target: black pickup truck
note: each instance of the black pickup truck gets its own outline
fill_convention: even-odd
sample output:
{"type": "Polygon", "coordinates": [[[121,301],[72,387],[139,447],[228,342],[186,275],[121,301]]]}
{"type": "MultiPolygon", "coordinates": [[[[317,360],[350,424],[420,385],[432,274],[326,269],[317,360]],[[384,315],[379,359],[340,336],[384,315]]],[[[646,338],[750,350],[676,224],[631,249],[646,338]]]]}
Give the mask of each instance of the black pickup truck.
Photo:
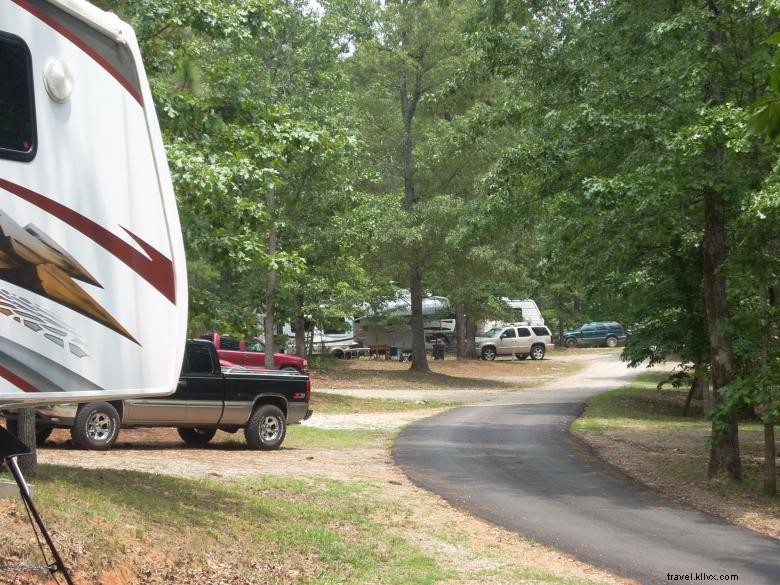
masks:
{"type": "MultiPolygon", "coordinates": [[[[60,405],[36,409],[36,433],[39,444],[44,442],[54,428],[69,428],[75,446],[87,449],[105,450],[114,445],[120,428],[151,427],[176,427],[181,438],[189,444],[206,444],[212,439],[218,429],[233,433],[243,428],[247,444],[253,449],[270,450],[279,448],[285,438],[287,425],[307,420],[313,413],[309,407],[311,388],[309,376],[295,372],[251,369],[242,367],[221,368],[214,344],[204,340],[189,340],[186,347],[183,367],[176,391],[169,396],[60,405]]],[[[17,414],[13,411],[5,411],[6,427],[15,434],[17,414]]]]}

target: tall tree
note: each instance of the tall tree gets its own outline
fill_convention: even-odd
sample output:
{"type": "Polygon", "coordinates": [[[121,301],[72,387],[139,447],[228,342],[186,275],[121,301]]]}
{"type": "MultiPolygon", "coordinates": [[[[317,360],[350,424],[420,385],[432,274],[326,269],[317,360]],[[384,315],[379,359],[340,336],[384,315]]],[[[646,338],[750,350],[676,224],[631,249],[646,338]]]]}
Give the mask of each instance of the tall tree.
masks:
{"type": "Polygon", "coordinates": [[[526,114],[516,121],[519,141],[497,165],[487,183],[498,213],[511,214],[524,188],[535,190],[538,214],[545,219],[545,240],[560,272],[552,281],[575,283],[583,299],[583,311],[604,318],[609,310],[614,315],[633,316],[642,334],[631,339],[627,355],[666,357],[675,346],[684,348],[687,360],[701,355],[699,323],[706,307],[708,359],[718,402],[714,417],[710,472],[740,477],[736,417],[741,401],[730,398],[734,390],[733,327],[725,263],[737,226],[730,220],[749,193],[758,188],[770,167],[768,158],[755,149],[756,141],[744,138],[746,108],[761,90],[757,81],[769,55],[760,42],[771,26],[773,9],[757,2],[672,1],[641,4],[623,0],[599,2],[485,2],[482,30],[475,38],[495,71],[516,80],[523,91],[513,103],[526,114]],[[653,298],[653,289],[674,292],[653,298]],[[668,333],[677,329],[681,337],[672,339],[668,333]],[[692,296],[702,282],[698,298],[692,296]]]}

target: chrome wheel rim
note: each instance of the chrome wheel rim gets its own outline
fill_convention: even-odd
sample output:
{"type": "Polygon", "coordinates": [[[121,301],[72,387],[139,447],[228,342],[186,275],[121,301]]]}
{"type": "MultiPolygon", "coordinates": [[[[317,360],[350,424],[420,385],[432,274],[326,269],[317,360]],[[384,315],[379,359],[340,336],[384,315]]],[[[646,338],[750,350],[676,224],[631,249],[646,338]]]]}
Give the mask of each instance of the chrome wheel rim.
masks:
{"type": "Polygon", "coordinates": [[[281,425],[278,418],[271,416],[264,417],[260,426],[260,438],[265,442],[271,442],[276,440],[280,436],[281,430],[281,425]]]}
{"type": "Polygon", "coordinates": [[[109,439],[113,433],[114,427],[112,419],[104,413],[96,412],[91,415],[88,420],[86,426],[86,435],[92,440],[99,442],[103,442],[109,439]]]}

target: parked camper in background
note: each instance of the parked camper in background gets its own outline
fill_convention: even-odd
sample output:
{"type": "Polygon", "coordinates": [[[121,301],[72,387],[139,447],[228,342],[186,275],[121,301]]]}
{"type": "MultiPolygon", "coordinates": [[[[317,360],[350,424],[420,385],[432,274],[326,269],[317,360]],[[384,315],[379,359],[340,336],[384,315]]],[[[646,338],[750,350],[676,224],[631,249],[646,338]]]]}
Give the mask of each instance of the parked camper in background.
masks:
{"type": "MultiPolygon", "coordinates": [[[[354,337],[353,322],[352,318],[344,318],[327,324],[324,330],[316,327],[312,321],[306,320],[305,339],[307,350],[311,346],[313,355],[329,354],[337,358],[342,358],[347,350],[359,346],[354,337]]],[[[282,329],[282,333],[287,336],[288,351],[295,351],[295,332],[290,324],[285,324],[282,329]]]]}
{"type": "MultiPolygon", "coordinates": [[[[412,333],[410,321],[411,313],[411,298],[408,290],[399,290],[394,299],[382,303],[377,310],[369,310],[364,316],[354,319],[354,337],[362,347],[381,346],[394,347],[402,351],[412,351],[412,333]]],[[[452,339],[452,335],[455,328],[455,319],[451,312],[448,298],[439,296],[430,296],[423,299],[422,307],[427,345],[431,348],[433,343],[439,340],[448,345],[452,339]]]]}
{"type": "Polygon", "coordinates": [[[154,105],[133,30],[115,16],[81,0],[0,0],[0,254],[0,406],[23,406],[172,393],[176,386],[184,353],[187,313],[187,288],[184,250],[172,185],[154,105]]]}
{"type": "Polygon", "coordinates": [[[477,329],[481,332],[485,332],[497,327],[503,327],[515,322],[522,322],[532,326],[541,326],[545,325],[545,321],[536,302],[532,299],[516,300],[505,298],[500,299],[513,311],[513,319],[508,322],[494,320],[482,322],[477,329]]]}
{"type": "MultiPolygon", "coordinates": [[[[397,347],[401,351],[411,351],[412,343],[412,335],[410,323],[411,309],[411,298],[408,290],[400,290],[394,299],[382,303],[376,311],[369,311],[363,316],[354,320],[354,338],[363,347],[380,346],[397,347]]],[[[455,320],[447,297],[431,296],[423,299],[424,327],[428,349],[432,349],[434,344],[443,343],[448,346],[455,341],[455,320]]],[[[502,321],[484,321],[477,325],[478,333],[517,322],[523,322],[532,326],[544,326],[544,319],[535,301],[531,299],[517,300],[503,298],[502,300],[513,313],[513,319],[507,323],[502,321]]]]}

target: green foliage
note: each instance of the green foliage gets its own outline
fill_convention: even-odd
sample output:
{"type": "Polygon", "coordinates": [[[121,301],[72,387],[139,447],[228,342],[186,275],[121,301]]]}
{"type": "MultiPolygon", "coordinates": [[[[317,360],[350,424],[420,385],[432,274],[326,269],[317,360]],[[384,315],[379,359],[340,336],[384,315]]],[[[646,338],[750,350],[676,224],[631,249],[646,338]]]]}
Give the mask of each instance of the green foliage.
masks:
{"type": "Polygon", "coordinates": [[[750,404],[771,410],[774,401],[758,391],[777,369],[771,349],[777,337],[777,312],[764,293],[778,282],[778,175],[775,151],[762,145],[756,132],[775,137],[780,56],[771,54],[780,37],[772,34],[777,13],[772,5],[717,1],[717,14],[700,3],[676,1],[536,2],[493,0],[478,3],[323,0],[320,11],[299,0],[243,0],[237,1],[148,0],[102,4],[131,21],[137,31],[165,136],[186,241],[191,283],[191,332],[220,327],[253,334],[265,299],[265,275],[275,269],[281,278],[275,298],[281,322],[304,316],[318,325],[356,313],[406,283],[412,262],[424,273],[424,289],[463,304],[474,320],[502,314],[495,298],[533,296],[561,328],[592,319],[617,319],[633,331],[623,357],[633,365],[675,359],[704,375],[710,353],[702,290],[703,191],[717,188],[728,206],[730,259],[720,271],[728,277],[735,351],[737,375],[755,390],[740,389],[750,404]],[[278,252],[267,253],[267,234],[272,224],[278,235],[278,252]],[[264,198],[272,183],[278,208],[270,215],[264,198]],[[410,159],[405,163],[405,136],[410,137],[410,159]]]}

